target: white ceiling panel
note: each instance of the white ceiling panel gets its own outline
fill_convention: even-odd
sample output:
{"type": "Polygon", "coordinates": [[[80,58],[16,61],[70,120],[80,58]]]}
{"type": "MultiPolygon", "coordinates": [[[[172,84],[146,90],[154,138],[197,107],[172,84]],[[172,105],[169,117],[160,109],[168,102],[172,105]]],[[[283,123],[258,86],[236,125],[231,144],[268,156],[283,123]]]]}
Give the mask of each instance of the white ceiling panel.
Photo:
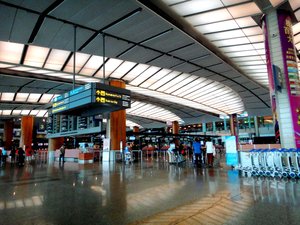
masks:
{"type": "Polygon", "coordinates": [[[192,14],[199,13],[217,8],[219,8],[223,6],[222,2],[219,0],[204,0],[200,1],[184,1],[171,7],[174,11],[178,13],[179,15],[184,16],[192,14]]]}

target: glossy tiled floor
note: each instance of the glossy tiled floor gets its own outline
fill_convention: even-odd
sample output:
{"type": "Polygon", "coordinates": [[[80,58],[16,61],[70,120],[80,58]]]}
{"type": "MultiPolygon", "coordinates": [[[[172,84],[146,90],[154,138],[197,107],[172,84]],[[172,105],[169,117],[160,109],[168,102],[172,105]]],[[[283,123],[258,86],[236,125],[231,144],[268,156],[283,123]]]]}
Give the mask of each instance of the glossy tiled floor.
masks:
{"type": "Polygon", "coordinates": [[[80,165],[68,162],[61,168],[57,162],[53,165],[41,164],[28,165],[23,168],[10,167],[10,165],[0,169],[0,225],[7,225],[29,225],[115,224],[228,224],[240,225],[283,224],[293,225],[300,224],[299,206],[300,202],[300,186],[297,181],[260,178],[251,178],[240,176],[237,171],[225,169],[204,169],[187,166],[179,167],[162,162],[149,161],[132,165],[112,164],[106,164],[80,165]]]}

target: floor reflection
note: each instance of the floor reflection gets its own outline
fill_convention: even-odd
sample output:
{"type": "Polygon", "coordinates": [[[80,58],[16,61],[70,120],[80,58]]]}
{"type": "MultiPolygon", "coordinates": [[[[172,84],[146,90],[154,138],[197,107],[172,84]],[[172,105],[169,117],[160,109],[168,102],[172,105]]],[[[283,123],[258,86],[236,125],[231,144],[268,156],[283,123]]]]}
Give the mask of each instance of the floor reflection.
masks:
{"type": "MultiPolygon", "coordinates": [[[[274,221],[274,214],[270,219],[269,210],[283,210],[289,217],[290,224],[296,221],[300,188],[298,180],[290,180],[256,177],[245,177],[240,175],[238,171],[224,168],[195,168],[189,164],[181,166],[171,165],[165,162],[149,161],[127,165],[114,163],[82,165],[67,162],[62,167],[57,163],[51,165],[39,164],[27,165],[22,168],[8,166],[0,170],[0,211],[1,225],[8,225],[23,224],[25,219],[31,219],[32,224],[138,224],[154,222],[160,224],[247,224],[247,217],[254,224],[269,224],[265,221],[274,221]],[[258,220],[254,215],[261,214],[261,210],[267,214],[258,220]]],[[[280,224],[285,224],[281,219],[280,215],[275,215],[280,224]]]]}

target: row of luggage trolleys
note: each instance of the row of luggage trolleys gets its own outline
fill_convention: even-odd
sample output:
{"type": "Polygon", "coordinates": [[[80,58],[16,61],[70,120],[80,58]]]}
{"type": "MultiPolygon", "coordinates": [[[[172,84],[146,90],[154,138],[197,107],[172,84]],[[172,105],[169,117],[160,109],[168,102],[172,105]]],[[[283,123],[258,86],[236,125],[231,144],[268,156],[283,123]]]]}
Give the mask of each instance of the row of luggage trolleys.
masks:
{"type": "Polygon", "coordinates": [[[239,164],[238,169],[252,176],[261,176],[285,178],[300,178],[300,149],[287,149],[284,148],[280,149],[254,149],[247,151],[239,151],[239,164]]]}

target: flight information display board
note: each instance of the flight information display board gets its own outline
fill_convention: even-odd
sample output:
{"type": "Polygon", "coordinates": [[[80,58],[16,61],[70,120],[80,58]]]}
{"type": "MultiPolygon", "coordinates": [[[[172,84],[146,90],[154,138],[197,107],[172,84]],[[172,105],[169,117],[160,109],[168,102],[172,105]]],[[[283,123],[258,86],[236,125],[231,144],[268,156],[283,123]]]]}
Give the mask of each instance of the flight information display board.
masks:
{"type": "Polygon", "coordinates": [[[130,108],[131,102],[131,94],[129,90],[124,89],[111,86],[99,83],[90,83],[72,90],[68,92],[53,99],[52,114],[57,114],[80,115],[94,115],[105,112],[110,112],[130,108]]]}

